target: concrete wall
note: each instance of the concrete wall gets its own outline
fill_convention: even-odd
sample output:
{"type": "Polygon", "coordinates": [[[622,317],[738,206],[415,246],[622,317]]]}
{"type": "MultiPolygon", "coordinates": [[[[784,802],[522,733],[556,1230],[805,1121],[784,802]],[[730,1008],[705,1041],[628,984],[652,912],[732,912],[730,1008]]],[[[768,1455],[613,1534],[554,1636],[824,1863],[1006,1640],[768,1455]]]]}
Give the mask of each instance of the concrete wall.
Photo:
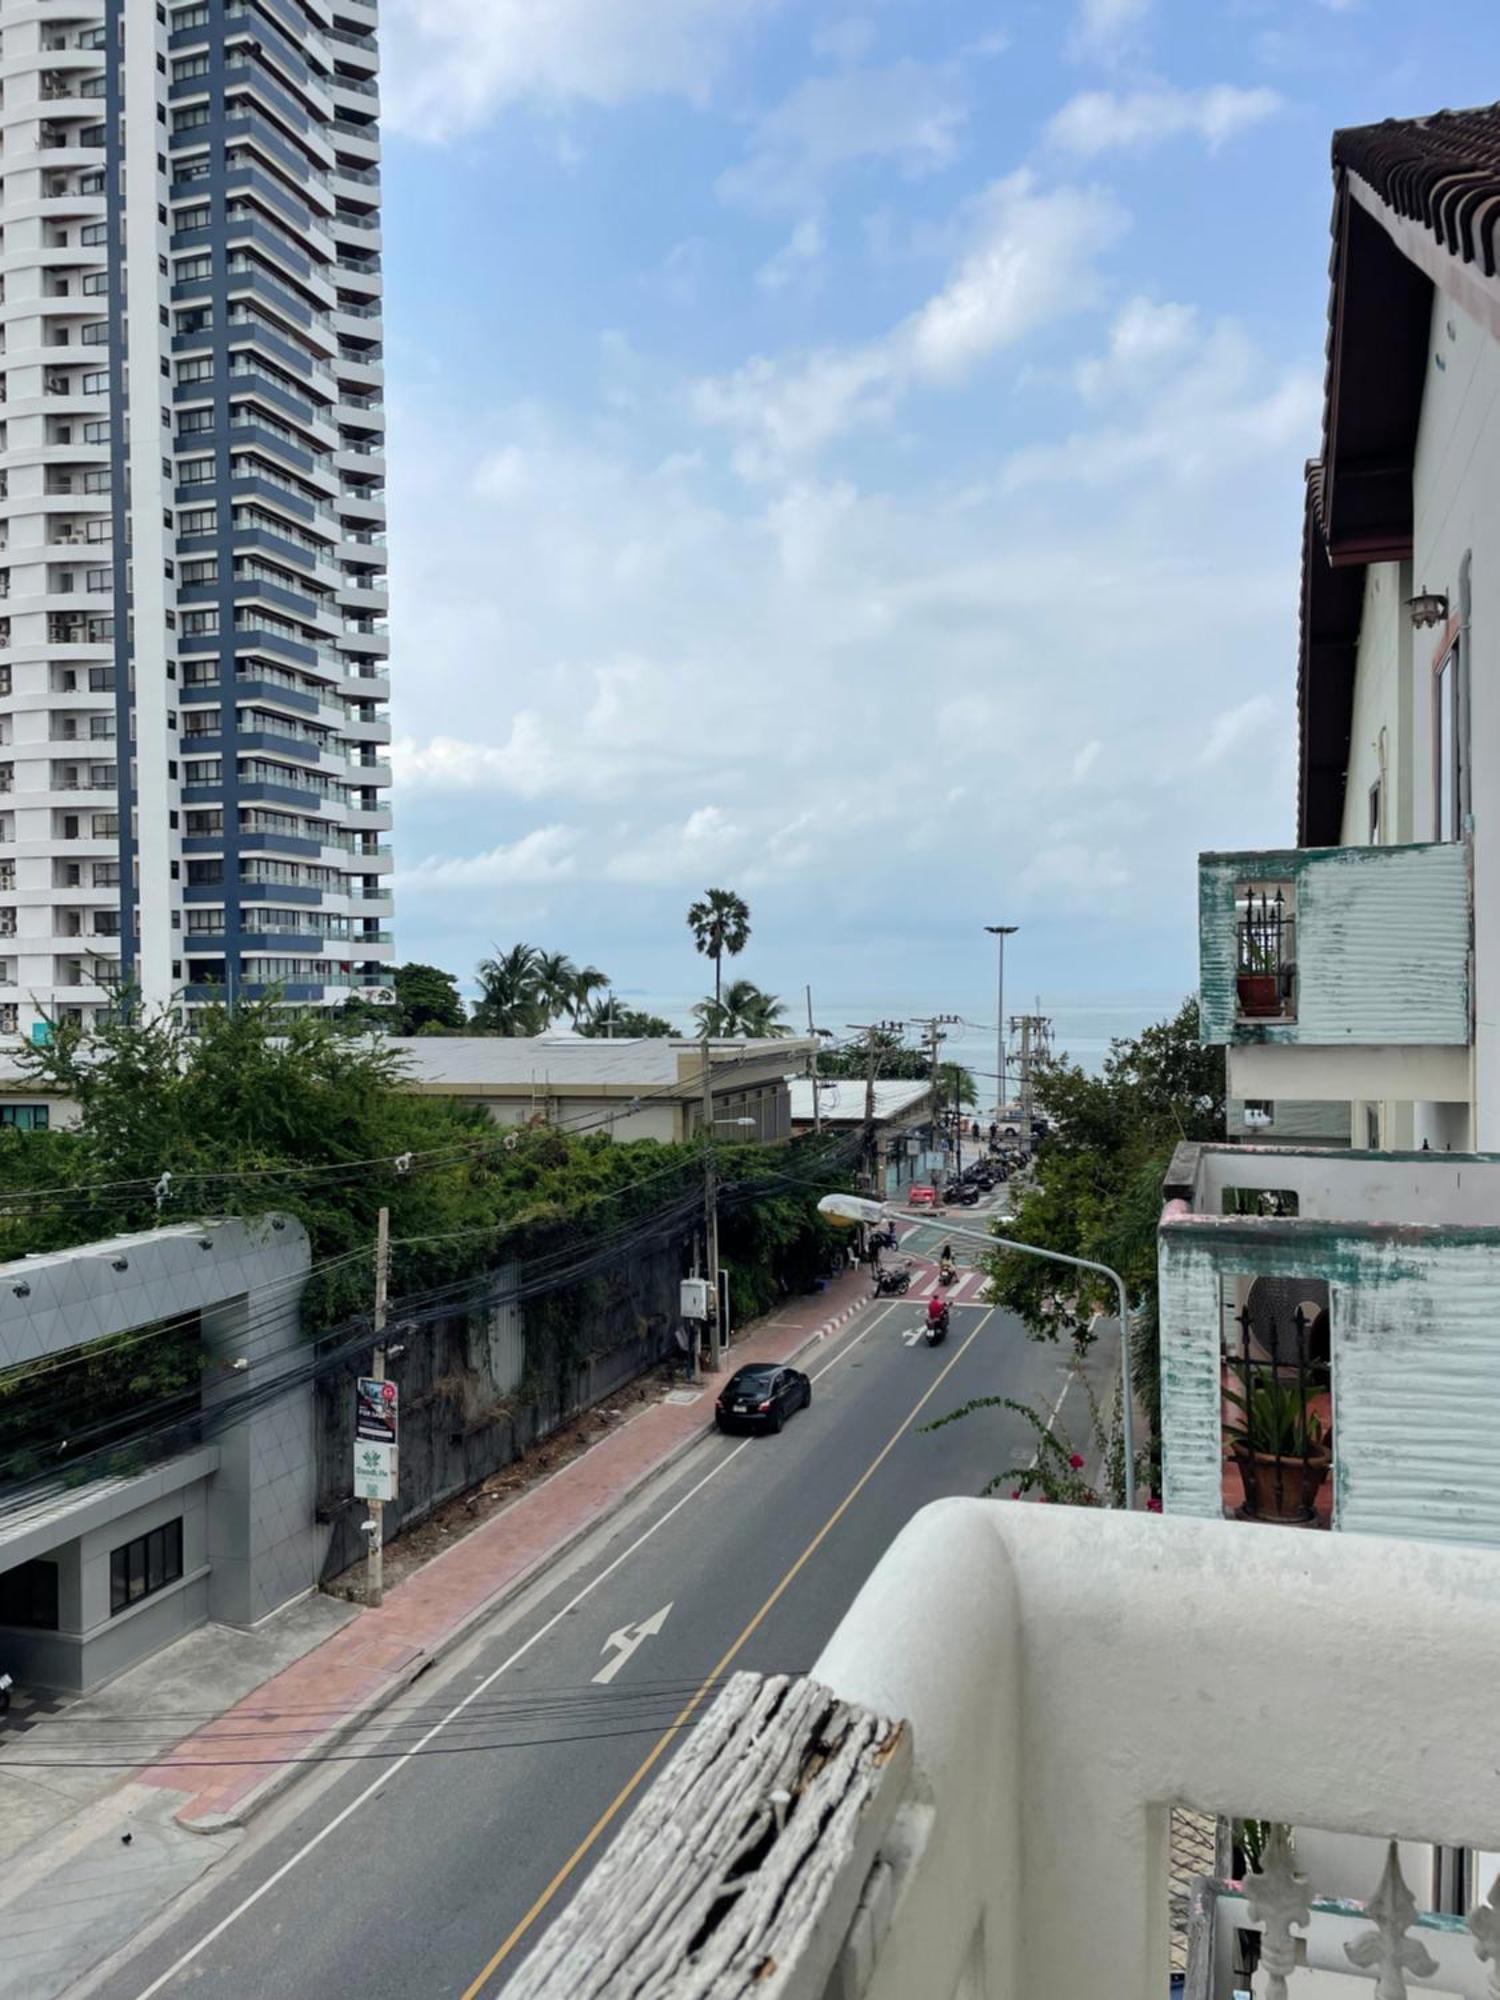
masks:
{"type": "MultiPolygon", "coordinates": [[[[0,1520],[0,1569],[40,1556],[59,1560],[70,1591],[57,1634],[17,1642],[35,1677],[64,1686],[92,1686],[208,1617],[248,1627],[316,1584],[326,1532],[315,1526],[316,1444],[312,1388],[299,1380],[217,1431],[209,1451],[182,1455],[136,1480],[94,1480],[68,1494],[11,1495],[11,1511],[0,1520]],[[177,1512],[184,1514],[183,1582],[112,1616],[108,1600],[108,1552],[177,1512]],[[193,1479],[198,1481],[190,1499],[172,1498],[193,1479]]],[[[310,1255],[305,1229],[289,1217],[187,1223],[0,1265],[0,1366],[13,1366],[168,1319],[197,1314],[205,1354],[200,1401],[206,1415],[244,1393],[297,1377],[310,1358],[299,1320],[310,1255]]]]}
{"type": "Polygon", "coordinates": [[[8,1523],[0,1544],[0,1569],[38,1558],[55,1562],[59,1572],[59,1623],[55,1633],[0,1625],[0,1659],[17,1680],[78,1691],[94,1687],[205,1621],[209,1614],[208,1489],[218,1454],[208,1447],[136,1477],[79,1488],[48,1521],[8,1523]],[[183,1579],[117,1613],[111,1611],[110,1554],[155,1527],[179,1517],[183,1520],[183,1579]]]}
{"type": "MultiPolygon", "coordinates": [[[[1467,678],[1471,702],[1470,753],[1473,776],[1477,1127],[1474,1144],[1500,1147],[1500,343],[1439,291],[1434,302],[1428,365],[1413,475],[1415,538],[1412,573],[1425,588],[1447,592],[1451,612],[1458,612],[1460,564],[1466,551],[1472,552],[1471,644],[1467,678]]],[[[1417,634],[1413,682],[1413,720],[1415,823],[1419,836],[1430,833],[1433,820],[1431,669],[1444,635],[1427,630],[1417,634]]]]}
{"type": "MultiPolygon", "coordinates": [[[[582,1409],[591,1408],[667,1354],[676,1319],[684,1247],[674,1243],[636,1257],[567,1299],[567,1307],[587,1316],[577,1329],[576,1364],[561,1383],[546,1367],[546,1351],[537,1335],[528,1351],[525,1306],[507,1303],[482,1314],[452,1317],[426,1329],[387,1370],[400,1386],[400,1494],[383,1513],[387,1541],[422,1519],[437,1506],[511,1463],[582,1409]]],[[[367,1354],[317,1383],[318,1517],[329,1537],[321,1570],[326,1581],[361,1558],[366,1545],[359,1528],[367,1509],[350,1498],[355,1377],[369,1369],[367,1354]]]]}
{"type": "Polygon", "coordinates": [[[1290,1145],[1309,1143],[1349,1146],[1352,1132],[1349,1102],[1345,1101],[1303,1100],[1283,1097],[1270,1099],[1273,1114],[1269,1123],[1246,1121],[1244,1100],[1231,1097],[1226,1107],[1226,1134],[1255,1143],[1290,1145]]]}
{"type": "MultiPolygon", "coordinates": [[[[1200,999],[1203,1042],[1311,1045],[1466,1045],[1469,1039],[1467,857],[1461,845],[1430,844],[1404,847],[1283,850],[1200,856],[1200,999]],[[1251,882],[1285,882],[1293,886],[1296,921],[1296,1020],[1289,1022],[1241,1022],[1237,1017],[1235,887],[1251,882]]],[[[1236,1095],[1271,1095],[1237,1088],[1236,1095]]]]}
{"type": "Polygon", "coordinates": [[[1304,1219],[1381,1223],[1491,1225],[1500,1223],[1500,1157],[1489,1155],[1309,1151],[1249,1146],[1184,1148],[1178,1156],[1193,1162],[1193,1192],[1188,1205],[1202,1216],[1223,1213],[1223,1192],[1228,1187],[1288,1189],[1297,1193],[1299,1215],[1304,1219]]]}
{"type": "Polygon", "coordinates": [[[1427,837],[1428,823],[1414,824],[1412,786],[1412,629],[1405,605],[1413,590],[1408,563],[1372,564],[1367,572],[1361,620],[1341,844],[1358,847],[1370,843],[1369,794],[1377,780],[1383,787],[1383,823],[1379,845],[1402,844],[1427,837]]]}
{"type": "Polygon", "coordinates": [[[1167,1512],[1214,1516],[1222,1512],[1221,1335],[1223,1287],[1243,1277],[1278,1276],[1322,1279],[1329,1285],[1333,1387],[1333,1525],[1340,1530],[1500,1546],[1500,1372],[1495,1365],[1495,1300],[1500,1297],[1500,1229],[1256,1220],[1208,1221],[1164,1220],[1159,1237],[1163,1493],[1167,1512]]]}

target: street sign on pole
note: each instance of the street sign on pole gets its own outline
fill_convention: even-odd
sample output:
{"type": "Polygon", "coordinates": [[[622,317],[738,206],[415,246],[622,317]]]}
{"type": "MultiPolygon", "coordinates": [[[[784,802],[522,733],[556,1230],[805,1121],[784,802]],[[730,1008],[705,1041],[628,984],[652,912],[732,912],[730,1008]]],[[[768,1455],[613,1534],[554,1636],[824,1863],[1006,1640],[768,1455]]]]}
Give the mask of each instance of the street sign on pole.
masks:
{"type": "Polygon", "coordinates": [[[399,1399],[398,1385],[393,1381],[375,1377],[359,1377],[356,1383],[355,1440],[386,1444],[394,1447],[397,1442],[399,1399]]]}
{"type": "Polygon", "coordinates": [[[371,1441],[355,1438],[353,1452],[355,1497],[368,1501],[392,1501],[397,1497],[398,1475],[398,1448],[394,1442],[371,1441]]]}

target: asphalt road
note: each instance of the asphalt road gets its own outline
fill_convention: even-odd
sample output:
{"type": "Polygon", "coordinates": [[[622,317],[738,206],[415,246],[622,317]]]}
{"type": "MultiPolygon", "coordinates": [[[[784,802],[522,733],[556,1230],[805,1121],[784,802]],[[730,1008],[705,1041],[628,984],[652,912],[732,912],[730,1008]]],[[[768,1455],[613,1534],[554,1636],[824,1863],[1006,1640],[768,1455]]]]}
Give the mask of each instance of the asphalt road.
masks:
{"type": "Polygon", "coordinates": [[[924,1306],[912,1299],[866,1309],[837,1340],[807,1356],[814,1401],[777,1438],[710,1438],[665,1480],[415,1688],[349,1749],[359,1758],[314,1771],[120,1962],[75,1991],[120,2000],[183,1992],[243,2000],[292,1992],[329,2000],[496,1994],[604,1847],[631,1800],[711,1698],[715,1677],[737,1669],[807,1669],[880,1555],[914,1510],[940,1496],[976,1493],[991,1475],[1032,1455],[1029,1432],[1011,1412],[991,1411],[926,1435],[918,1427],[976,1394],[1010,1394],[1051,1410],[1068,1382],[1059,1353],[1027,1341],[1018,1323],[980,1306],[958,1306],[946,1345],[908,1344],[924,1306]]]}

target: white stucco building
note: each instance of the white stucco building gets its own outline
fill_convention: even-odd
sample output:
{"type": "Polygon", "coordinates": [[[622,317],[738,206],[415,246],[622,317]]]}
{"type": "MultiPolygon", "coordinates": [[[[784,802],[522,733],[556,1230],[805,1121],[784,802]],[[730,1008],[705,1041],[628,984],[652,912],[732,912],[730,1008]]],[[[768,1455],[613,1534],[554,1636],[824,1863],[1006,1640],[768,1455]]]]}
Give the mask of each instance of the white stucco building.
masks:
{"type": "Polygon", "coordinates": [[[1261,1108],[1282,1099],[1347,1104],[1356,1146],[1500,1148],[1500,290],[1495,237],[1497,113],[1493,108],[1343,131],[1335,135],[1332,286],[1322,446],[1307,475],[1299,672],[1299,798],[1295,848],[1202,857],[1200,910],[1204,1039],[1228,1045],[1230,1098],[1261,1108]]]}

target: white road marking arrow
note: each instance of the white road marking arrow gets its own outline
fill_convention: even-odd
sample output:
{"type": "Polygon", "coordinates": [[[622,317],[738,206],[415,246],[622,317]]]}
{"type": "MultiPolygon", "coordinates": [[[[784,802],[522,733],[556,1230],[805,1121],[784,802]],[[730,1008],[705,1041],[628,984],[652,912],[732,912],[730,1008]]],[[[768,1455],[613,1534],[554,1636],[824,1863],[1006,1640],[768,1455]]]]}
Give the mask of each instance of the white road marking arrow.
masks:
{"type": "Polygon", "coordinates": [[[904,1343],[909,1347],[914,1346],[922,1338],[923,1328],[920,1322],[905,1331],[902,1336],[904,1343]]]}
{"type": "Polygon", "coordinates": [[[655,1613],[636,1624],[623,1627],[610,1634],[600,1651],[616,1649],[614,1658],[593,1677],[593,1684],[609,1684],[649,1636],[659,1635],[673,1606],[670,1602],[655,1613]]]}

